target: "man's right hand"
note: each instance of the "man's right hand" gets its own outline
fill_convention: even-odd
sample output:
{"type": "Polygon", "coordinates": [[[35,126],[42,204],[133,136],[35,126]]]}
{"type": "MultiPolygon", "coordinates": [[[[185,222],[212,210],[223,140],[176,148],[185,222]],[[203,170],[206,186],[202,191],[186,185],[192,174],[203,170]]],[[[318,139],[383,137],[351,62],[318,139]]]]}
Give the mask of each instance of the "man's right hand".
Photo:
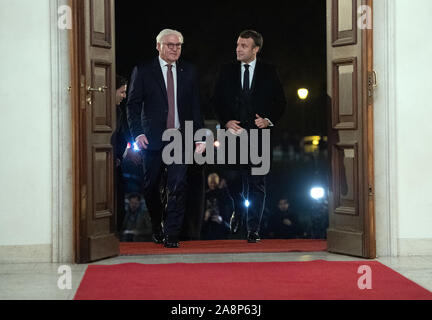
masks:
{"type": "Polygon", "coordinates": [[[140,150],[145,149],[148,147],[149,143],[144,133],[136,138],[136,142],[140,150]]]}
{"type": "Polygon", "coordinates": [[[236,120],[232,120],[228,122],[227,122],[225,126],[226,128],[235,134],[240,134],[242,132],[243,128],[239,125],[241,122],[236,120]]]}

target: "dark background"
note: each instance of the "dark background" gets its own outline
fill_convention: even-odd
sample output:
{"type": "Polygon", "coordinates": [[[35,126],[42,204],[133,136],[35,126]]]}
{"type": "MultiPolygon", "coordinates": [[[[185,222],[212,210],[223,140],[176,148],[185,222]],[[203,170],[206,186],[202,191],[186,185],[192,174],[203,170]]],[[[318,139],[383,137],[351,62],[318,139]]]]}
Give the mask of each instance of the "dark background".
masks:
{"type": "MultiPolygon", "coordinates": [[[[214,83],[219,67],[222,63],[235,61],[236,43],[240,32],[247,29],[252,29],[262,33],[264,40],[264,46],[258,57],[277,66],[288,103],[285,114],[278,124],[272,137],[272,144],[283,146],[282,160],[273,162],[271,171],[267,179],[267,211],[272,212],[280,197],[288,197],[293,209],[303,216],[305,222],[318,212],[315,204],[308,195],[311,186],[322,185],[325,189],[328,185],[329,166],[327,152],[308,154],[299,146],[300,139],[305,136],[316,135],[327,136],[326,82],[326,3],[322,0],[284,1],[262,1],[257,4],[236,1],[166,2],[129,0],[116,2],[116,60],[118,73],[129,78],[134,66],[143,60],[152,59],[158,55],[156,48],[156,37],[162,29],[168,28],[178,30],[183,34],[185,41],[181,58],[195,64],[199,72],[202,109],[206,120],[215,119],[209,103],[214,83]],[[303,86],[309,89],[310,95],[306,101],[301,101],[297,96],[297,90],[303,86]]],[[[217,166],[208,166],[205,173],[219,172],[217,166]]]]}
{"type": "Polygon", "coordinates": [[[262,33],[264,40],[264,45],[259,57],[268,62],[275,64],[278,68],[288,102],[288,109],[277,129],[304,135],[326,135],[325,107],[326,83],[326,54],[325,1],[317,0],[289,1],[263,1],[258,4],[234,1],[168,2],[127,0],[129,1],[116,1],[116,30],[117,72],[128,78],[134,66],[141,61],[157,56],[156,45],[156,37],[161,30],[167,28],[178,30],[184,35],[185,43],[181,57],[195,64],[199,69],[203,112],[206,119],[214,119],[213,114],[209,106],[209,102],[216,74],[220,65],[225,62],[235,61],[235,51],[238,34],[245,29],[252,29],[262,33]],[[301,87],[307,87],[310,91],[310,99],[300,105],[297,96],[297,90],[301,87]]]}

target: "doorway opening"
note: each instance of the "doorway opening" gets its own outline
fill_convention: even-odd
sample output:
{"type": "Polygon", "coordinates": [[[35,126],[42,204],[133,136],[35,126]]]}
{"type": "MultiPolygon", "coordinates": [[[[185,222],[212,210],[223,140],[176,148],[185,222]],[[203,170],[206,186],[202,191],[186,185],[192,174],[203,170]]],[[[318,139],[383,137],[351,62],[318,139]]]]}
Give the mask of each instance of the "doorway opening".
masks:
{"type": "MultiPolygon", "coordinates": [[[[167,10],[161,10],[159,4],[139,1],[115,2],[116,48],[116,72],[129,80],[134,65],[157,56],[155,37],[162,29],[169,28],[179,30],[185,36],[185,43],[181,58],[196,64],[200,78],[201,103],[206,127],[215,131],[217,124],[210,102],[215,77],[221,64],[235,60],[235,45],[240,31],[252,29],[262,33],[264,40],[264,46],[259,58],[276,65],[287,98],[287,107],[272,136],[272,166],[267,178],[266,205],[261,226],[261,238],[325,239],[328,225],[328,192],[330,181],[330,165],[327,147],[327,135],[330,118],[327,100],[326,23],[326,1],[307,0],[300,2],[274,1],[270,4],[262,2],[245,9],[241,3],[222,1],[211,4],[197,3],[193,5],[166,5],[167,10]],[[303,88],[309,90],[306,100],[299,97],[298,90],[303,88]]],[[[141,219],[143,229],[147,234],[124,233],[127,224],[129,205],[139,200],[143,214],[147,216],[144,198],[135,196],[141,192],[140,182],[142,169],[127,158],[122,164],[126,214],[118,220],[117,230],[122,241],[151,241],[148,228],[143,227],[147,219],[141,219]]],[[[214,215],[209,213],[204,193],[202,205],[195,205],[189,212],[200,217],[200,240],[232,239],[229,230],[229,214],[221,213],[214,215]]],[[[194,196],[200,198],[200,190],[214,189],[214,177],[218,177],[218,189],[226,180],[225,171],[217,165],[192,168],[194,196]]]]}

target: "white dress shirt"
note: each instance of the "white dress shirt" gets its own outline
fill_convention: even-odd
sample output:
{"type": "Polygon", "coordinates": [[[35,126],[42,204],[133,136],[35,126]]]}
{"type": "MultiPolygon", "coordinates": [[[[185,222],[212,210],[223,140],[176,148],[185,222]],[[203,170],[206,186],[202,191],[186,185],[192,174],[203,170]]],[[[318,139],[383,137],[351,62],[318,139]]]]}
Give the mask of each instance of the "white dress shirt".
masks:
{"type": "MultiPolygon", "coordinates": [[[[256,59],[249,63],[249,88],[251,88],[252,83],[256,64],[256,59]]],[[[242,62],[241,65],[241,77],[242,89],[244,86],[244,79],[245,67],[244,67],[246,63],[242,62]]]]}

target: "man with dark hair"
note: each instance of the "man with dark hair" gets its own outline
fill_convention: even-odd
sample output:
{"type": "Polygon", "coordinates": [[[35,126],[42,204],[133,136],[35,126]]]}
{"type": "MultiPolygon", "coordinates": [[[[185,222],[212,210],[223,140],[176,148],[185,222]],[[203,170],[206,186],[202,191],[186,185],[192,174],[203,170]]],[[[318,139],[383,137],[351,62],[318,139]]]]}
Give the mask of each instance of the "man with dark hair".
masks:
{"type": "MultiPolygon", "coordinates": [[[[238,62],[222,66],[216,84],[212,103],[217,117],[220,122],[221,127],[239,134],[243,130],[259,129],[260,136],[262,130],[272,128],[281,117],[284,111],[286,103],[284,92],[275,68],[271,65],[257,59],[257,55],[263,45],[263,37],[257,31],[247,30],[241,33],[238,39],[236,53],[238,62]]],[[[264,207],[265,195],[265,175],[253,175],[249,172],[252,164],[231,166],[226,174],[229,190],[234,202],[235,210],[231,219],[231,233],[237,233],[240,229],[246,215],[247,241],[253,243],[260,241],[259,230],[264,207]],[[249,200],[249,209],[245,204],[245,200],[249,200]]],[[[260,144],[253,146],[262,149],[260,144]]],[[[251,141],[249,141],[249,150],[251,149],[251,141]]]]}
{"type": "Polygon", "coordinates": [[[125,218],[122,226],[121,233],[121,240],[125,242],[144,242],[151,241],[152,230],[150,218],[144,203],[142,203],[141,199],[141,195],[138,193],[131,193],[128,197],[128,201],[125,218]]]}
{"type": "Polygon", "coordinates": [[[116,103],[117,107],[126,97],[127,93],[127,87],[128,83],[127,79],[120,75],[116,75],[116,103]]]}
{"type": "Polygon", "coordinates": [[[273,213],[269,218],[268,227],[268,237],[276,239],[291,239],[302,238],[303,234],[301,226],[299,220],[297,216],[291,209],[290,204],[286,198],[283,198],[279,200],[277,209],[273,213]]]}
{"type": "Polygon", "coordinates": [[[253,30],[246,30],[242,32],[241,32],[239,36],[240,38],[245,39],[251,38],[253,41],[254,42],[254,46],[259,48],[259,51],[262,51],[263,45],[263,38],[261,34],[253,30]]]}

